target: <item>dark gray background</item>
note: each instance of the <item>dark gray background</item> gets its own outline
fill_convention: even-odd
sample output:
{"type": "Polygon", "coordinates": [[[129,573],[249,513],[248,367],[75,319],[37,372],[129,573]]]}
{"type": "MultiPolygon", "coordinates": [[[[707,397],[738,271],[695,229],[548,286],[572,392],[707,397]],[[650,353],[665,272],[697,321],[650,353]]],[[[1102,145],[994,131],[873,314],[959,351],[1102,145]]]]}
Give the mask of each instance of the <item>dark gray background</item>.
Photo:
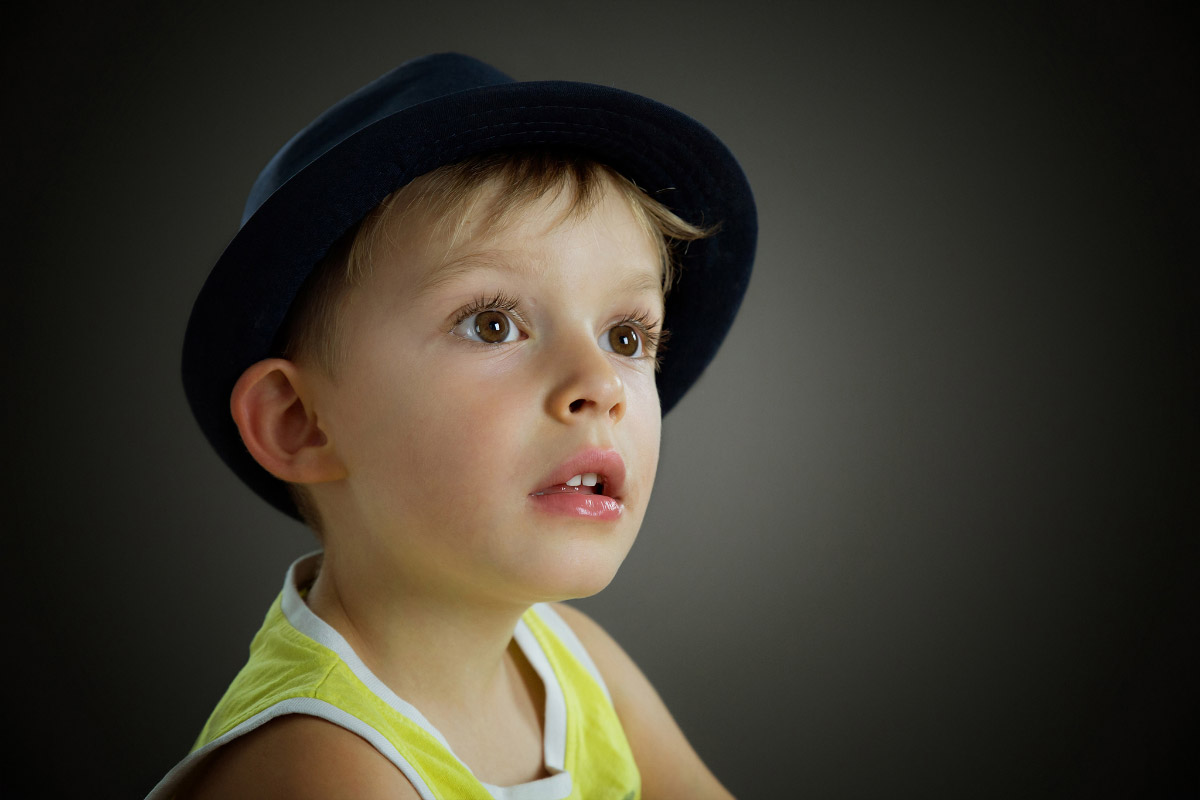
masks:
{"type": "Polygon", "coordinates": [[[208,448],[188,412],[177,375],[181,335],[194,293],[235,228],[248,185],[276,148],[329,103],[408,57],[451,48],[481,57],[520,79],[565,78],[615,85],[668,102],[707,123],[741,159],[760,202],[761,236],[757,270],[739,321],[705,378],[666,421],[659,485],[639,541],[612,587],[583,605],[623,643],[650,676],[709,765],[739,797],[1052,797],[1200,792],[1181,734],[1196,727],[1197,431],[1195,408],[1196,110],[1195,12],[1153,16],[1112,4],[734,3],[131,3],[48,5],[28,27],[6,26],[4,343],[5,463],[3,477],[8,727],[20,738],[6,753],[0,795],[141,796],[182,755],[235,671],[292,557],[313,547],[308,534],[245,491],[208,448]]]}

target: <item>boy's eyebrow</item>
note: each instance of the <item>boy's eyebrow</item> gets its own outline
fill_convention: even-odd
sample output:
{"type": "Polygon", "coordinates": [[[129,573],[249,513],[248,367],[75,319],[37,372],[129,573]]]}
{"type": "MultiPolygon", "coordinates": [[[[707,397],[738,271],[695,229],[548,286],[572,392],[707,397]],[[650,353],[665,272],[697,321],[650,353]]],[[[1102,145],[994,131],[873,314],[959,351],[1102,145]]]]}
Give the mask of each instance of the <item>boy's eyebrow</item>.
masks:
{"type": "Polygon", "coordinates": [[[515,266],[510,259],[503,258],[499,253],[491,251],[471,252],[466,255],[448,260],[427,272],[418,283],[415,294],[419,297],[428,293],[469,273],[488,268],[509,272],[525,273],[528,271],[515,266]]]}
{"type": "Polygon", "coordinates": [[[633,294],[648,293],[655,293],[660,295],[664,292],[661,278],[643,271],[636,271],[629,274],[621,283],[618,288],[621,293],[633,294]]]}
{"type": "MultiPolygon", "coordinates": [[[[535,271],[519,258],[506,258],[504,253],[493,251],[481,251],[449,260],[431,270],[419,280],[415,294],[420,297],[473,272],[483,269],[491,269],[531,277],[535,271]]],[[[662,293],[661,278],[645,271],[630,271],[617,287],[619,292],[631,294],[650,293],[662,293]]]]}

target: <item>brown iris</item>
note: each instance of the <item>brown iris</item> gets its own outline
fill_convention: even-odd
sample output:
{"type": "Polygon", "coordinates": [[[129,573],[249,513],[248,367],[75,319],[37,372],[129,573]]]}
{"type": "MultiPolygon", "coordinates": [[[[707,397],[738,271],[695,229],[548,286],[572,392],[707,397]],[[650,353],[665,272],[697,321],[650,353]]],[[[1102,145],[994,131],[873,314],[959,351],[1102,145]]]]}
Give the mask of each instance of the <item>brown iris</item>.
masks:
{"type": "Polygon", "coordinates": [[[628,325],[617,325],[608,331],[609,343],[614,353],[628,357],[636,356],[640,346],[640,338],[636,329],[628,325]]]}
{"type": "Polygon", "coordinates": [[[490,310],[477,314],[475,322],[475,331],[482,341],[488,343],[500,343],[507,339],[510,331],[510,321],[504,313],[496,310],[490,310]]]}

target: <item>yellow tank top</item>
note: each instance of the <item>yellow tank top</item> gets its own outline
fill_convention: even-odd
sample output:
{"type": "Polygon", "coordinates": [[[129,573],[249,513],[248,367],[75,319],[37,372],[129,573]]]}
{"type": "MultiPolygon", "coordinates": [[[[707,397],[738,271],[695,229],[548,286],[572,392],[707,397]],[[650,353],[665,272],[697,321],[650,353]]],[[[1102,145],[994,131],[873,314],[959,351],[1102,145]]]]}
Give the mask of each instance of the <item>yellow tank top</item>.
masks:
{"type": "Polygon", "coordinates": [[[190,754],[161,781],[147,799],[170,798],[186,774],[218,747],[281,715],[298,712],[323,718],[362,736],[404,773],[423,799],[430,800],[639,800],[641,780],[624,733],[600,675],[571,629],[551,607],[537,604],[522,617],[513,636],[545,686],[544,759],[549,777],[516,786],[502,787],[481,783],[453,752],[443,736],[423,716],[375,677],[339,634],[309,610],[297,588],[315,568],[315,555],[293,563],[281,594],[272,605],[250,648],[250,657],[208,720],[190,754]]]}

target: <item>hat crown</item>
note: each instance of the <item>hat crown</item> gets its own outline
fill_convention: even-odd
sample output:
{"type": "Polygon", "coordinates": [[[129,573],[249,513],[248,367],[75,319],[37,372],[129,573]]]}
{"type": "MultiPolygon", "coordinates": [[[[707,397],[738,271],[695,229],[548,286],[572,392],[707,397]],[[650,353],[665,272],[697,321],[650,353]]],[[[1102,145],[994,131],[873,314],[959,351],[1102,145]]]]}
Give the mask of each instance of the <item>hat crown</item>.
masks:
{"type": "Polygon", "coordinates": [[[404,109],[461,91],[514,82],[508,75],[476,59],[458,53],[440,53],[417,58],[404,63],[339,101],[299,132],[279,150],[258,176],[249,194],[241,219],[242,226],[277,189],[315,160],[361,130],[404,109]]]}

